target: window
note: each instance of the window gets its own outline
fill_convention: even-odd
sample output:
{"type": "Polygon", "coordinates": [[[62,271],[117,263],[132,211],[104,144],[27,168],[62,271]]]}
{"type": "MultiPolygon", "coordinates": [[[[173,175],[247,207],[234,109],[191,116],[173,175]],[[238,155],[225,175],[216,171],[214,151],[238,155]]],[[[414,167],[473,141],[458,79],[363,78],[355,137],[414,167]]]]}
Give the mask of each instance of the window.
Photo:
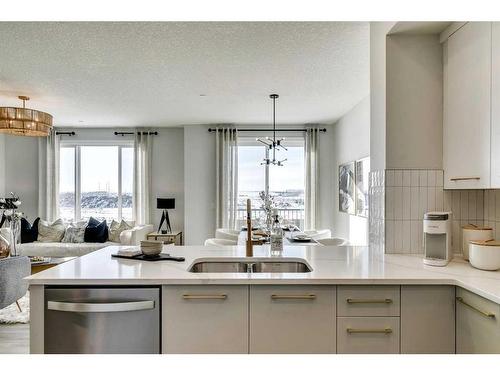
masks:
{"type": "Polygon", "coordinates": [[[60,157],[59,198],[59,216],[65,221],[75,221],[92,217],[102,220],[122,219],[133,220],[132,208],[133,190],[133,148],[131,144],[109,145],[68,145],[61,146],[60,157]]]}
{"type": "Polygon", "coordinates": [[[302,139],[288,139],[284,142],[289,151],[278,151],[283,154],[278,159],[286,158],[285,166],[261,165],[269,149],[249,139],[240,138],[238,152],[238,226],[244,226],[246,215],[246,202],[248,198],[252,199],[252,218],[257,219],[262,218],[261,201],[258,194],[262,191],[268,191],[274,198],[280,215],[286,224],[294,224],[303,229],[304,225],[304,201],[305,179],[304,148],[304,143],[302,139]]]}

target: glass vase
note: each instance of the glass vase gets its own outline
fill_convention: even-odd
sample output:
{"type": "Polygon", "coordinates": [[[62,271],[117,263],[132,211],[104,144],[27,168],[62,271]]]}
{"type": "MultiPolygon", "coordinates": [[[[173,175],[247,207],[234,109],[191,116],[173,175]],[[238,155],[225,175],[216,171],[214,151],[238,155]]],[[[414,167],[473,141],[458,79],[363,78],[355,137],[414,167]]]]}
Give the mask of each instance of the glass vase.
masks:
{"type": "Polygon", "coordinates": [[[20,219],[18,218],[13,217],[10,224],[11,234],[11,238],[10,255],[13,256],[18,256],[18,244],[20,244],[20,219]]]}

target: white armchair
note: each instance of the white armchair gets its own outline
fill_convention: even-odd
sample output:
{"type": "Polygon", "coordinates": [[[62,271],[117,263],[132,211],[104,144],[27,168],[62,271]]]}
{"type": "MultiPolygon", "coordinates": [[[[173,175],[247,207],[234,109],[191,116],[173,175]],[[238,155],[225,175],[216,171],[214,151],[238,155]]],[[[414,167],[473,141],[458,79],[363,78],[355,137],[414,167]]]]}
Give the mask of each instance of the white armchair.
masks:
{"type": "Polygon", "coordinates": [[[316,241],[319,243],[325,246],[348,246],[350,245],[349,241],[343,238],[334,237],[336,238],[332,238],[320,239],[316,241]]]}
{"type": "Polygon", "coordinates": [[[225,239],[227,240],[238,241],[238,236],[239,238],[240,231],[226,228],[217,228],[215,234],[215,238],[218,239],[225,239]]]}
{"type": "Polygon", "coordinates": [[[329,229],[319,229],[317,230],[305,230],[303,233],[307,235],[313,239],[316,240],[324,239],[332,237],[331,236],[331,230],[329,229]]]}
{"type": "Polygon", "coordinates": [[[148,234],[154,231],[154,228],[152,224],[148,224],[146,225],[136,226],[131,229],[123,231],[120,235],[120,241],[121,245],[136,246],[140,245],[140,241],[145,240],[148,234]]]}
{"type": "Polygon", "coordinates": [[[235,246],[237,245],[237,241],[236,241],[225,239],[210,238],[205,241],[204,246],[214,247],[229,246],[235,246]]]}

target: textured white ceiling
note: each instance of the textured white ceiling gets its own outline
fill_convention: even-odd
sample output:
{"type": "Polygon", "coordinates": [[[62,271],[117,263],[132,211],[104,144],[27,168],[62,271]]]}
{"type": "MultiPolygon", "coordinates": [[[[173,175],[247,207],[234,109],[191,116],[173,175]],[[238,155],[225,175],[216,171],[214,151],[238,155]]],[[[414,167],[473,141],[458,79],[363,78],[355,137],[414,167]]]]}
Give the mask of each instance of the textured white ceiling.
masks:
{"type": "Polygon", "coordinates": [[[321,23],[273,22],[191,23],[187,22],[85,23],[4,23],[0,24],[0,105],[20,105],[16,97],[21,94],[32,96],[28,106],[54,114],[55,126],[169,126],[208,123],[269,124],[273,107],[268,95],[275,92],[281,95],[277,103],[277,122],[284,124],[323,123],[335,121],[369,93],[369,24],[365,22],[329,22],[321,23]]]}

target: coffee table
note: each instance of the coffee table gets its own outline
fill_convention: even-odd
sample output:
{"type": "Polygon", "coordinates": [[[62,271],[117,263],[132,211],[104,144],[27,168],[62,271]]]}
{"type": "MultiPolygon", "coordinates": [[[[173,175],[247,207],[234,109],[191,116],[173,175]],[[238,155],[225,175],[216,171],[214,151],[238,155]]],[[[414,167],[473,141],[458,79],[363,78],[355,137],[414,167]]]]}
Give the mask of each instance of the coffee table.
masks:
{"type": "Polygon", "coordinates": [[[45,270],[66,262],[78,258],[76,257],[51,257],[48,262],[39,264],[31,264],[31,273],[32,275],[45,270]]]}

